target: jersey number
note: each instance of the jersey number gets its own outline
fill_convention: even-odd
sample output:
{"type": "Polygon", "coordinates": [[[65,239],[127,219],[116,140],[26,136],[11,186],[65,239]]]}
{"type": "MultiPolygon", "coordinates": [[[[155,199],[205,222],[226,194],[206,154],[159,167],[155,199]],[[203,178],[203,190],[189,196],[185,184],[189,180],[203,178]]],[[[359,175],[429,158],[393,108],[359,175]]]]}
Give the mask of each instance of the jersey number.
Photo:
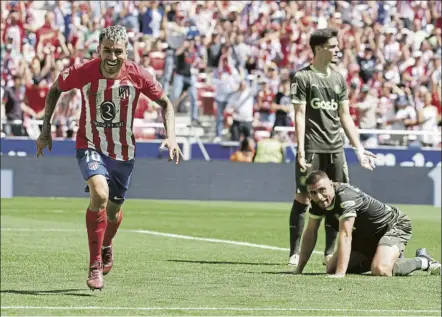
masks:
{"type": "Polygon", "coordinates": [[[92,159],[92,161],[96,161],[100,162],[101,161],[101,157],[100,156],[97,152],[88,150],[86,152],[85,150],[86,158],[86,163],[89,163],[92,159]]]}

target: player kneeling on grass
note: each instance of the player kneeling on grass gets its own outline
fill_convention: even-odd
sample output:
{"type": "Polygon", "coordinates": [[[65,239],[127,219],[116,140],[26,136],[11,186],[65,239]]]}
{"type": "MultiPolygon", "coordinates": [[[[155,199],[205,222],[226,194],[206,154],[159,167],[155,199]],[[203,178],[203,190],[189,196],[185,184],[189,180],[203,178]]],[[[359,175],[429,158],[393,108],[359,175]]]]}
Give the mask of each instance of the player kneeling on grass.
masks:
{"type": "Polygon", "coordinates": [[[328,222],[339,230],[338,239],[338,249],[333,255],[326,267],[327,273],[334,277],[344,277],[346,273],[362,273],[370,271],[376,276],[405,276],[416,270],[429,271],[433,274],[440,275],[441,264],[431,257],[425,248],[417,249],[415,258],[402,258],[404,248],[411,236],[412,229],[410,219],[397,208],[385,204],[373,198],[359,189],[348,184],[332,182],[323,171],[317,170],[310,173],[306,180],[306,186],[312,202],[310,213],[310,219],[303,235],[299,263],[295,273],[301,274],[311,255],[316,243],[318,230],[322,218],[327,218],[328,222]]]}

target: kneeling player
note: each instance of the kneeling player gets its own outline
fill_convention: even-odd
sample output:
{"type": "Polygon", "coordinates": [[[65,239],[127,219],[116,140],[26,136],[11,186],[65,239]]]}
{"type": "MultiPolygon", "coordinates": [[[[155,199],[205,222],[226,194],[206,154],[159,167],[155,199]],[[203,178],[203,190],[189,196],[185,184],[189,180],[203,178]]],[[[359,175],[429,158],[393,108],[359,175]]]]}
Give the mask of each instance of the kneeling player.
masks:
{"type": "Polygon", "coordinates": [[[440,276],[441,264],[431,257],[425,248],[416,250],[416,257],[407,259],[402,257],[406,245],[411,236],[411,223],[408,217],[396,208],[385,204],[375,199],[358,189],[348,184],[332,182],[324,172],[318,170],[310,173],[305,181],[312,203],[309,222],[303,236],[299,264],[295,273],[301,274],[307,263],[316,244],[317,232],[322,218],[326,217],[339,231],[338,240],[338,248],[327,265],[327,273],[337,277],[344,277],[346,273],[362,273],[370,271],[376,276],[405,276],[416,270],[429,271],[440,276]]]}

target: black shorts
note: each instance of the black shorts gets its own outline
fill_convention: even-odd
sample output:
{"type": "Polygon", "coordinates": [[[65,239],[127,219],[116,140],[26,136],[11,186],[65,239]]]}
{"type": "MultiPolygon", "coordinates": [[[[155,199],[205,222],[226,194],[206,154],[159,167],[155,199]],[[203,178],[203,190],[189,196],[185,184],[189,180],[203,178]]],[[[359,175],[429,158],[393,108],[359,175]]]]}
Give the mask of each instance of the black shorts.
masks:
{"type": "Polygon", "coordinates": [[[412,229],[411,222],[407,215],[403,214],[400,210],[396,210],[398,211],[398,216],[394,222],[390,224],[386,231],[380,238],[374,239],[369,240],[365,238],[360,238],[354,237],[352,240],[352,251],[355,251],[364,254],[371,262],[375,255],[378,246],[382,245],[391,246],[389,247],[397,246],[400,252],[400,256],[402,256],[406,246],[411,237],[412,233],[412,229]]]}
{"type": "Polygon", "coordinates": [[[348,168],[344,152],[343,151],[336,153],[306,153],[306,162],[313,165],[305,170],[301,170],[297,158],[296,159],[296,169],[295,171],[297,192],[303,193],[307,193],[306,189],[305,184],[306,179],[309,173],[314,170],[321,170],[325,172],[331,180],[335,182],[349,183],[348,168]]]}

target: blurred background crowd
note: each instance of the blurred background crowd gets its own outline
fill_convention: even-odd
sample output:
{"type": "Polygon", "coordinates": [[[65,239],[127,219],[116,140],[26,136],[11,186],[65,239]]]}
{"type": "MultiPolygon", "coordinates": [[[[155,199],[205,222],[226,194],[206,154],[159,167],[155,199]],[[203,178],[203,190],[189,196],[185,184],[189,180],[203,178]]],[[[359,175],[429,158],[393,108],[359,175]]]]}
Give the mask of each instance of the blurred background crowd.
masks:
{"type": "MultiPolygon", "coordinates": [[[[274,126],[292,127],[294,114],[290,101],[290,79],[297,70],[309,64],[313,56],[308,41],[310,34],[318,28],[331,27],[338,29],[342,54],[340,63],[334,66],[347,80],[352,115],[357,126],[362,129],[416,130],[440,132],[424,136],[396,136],[362,133],[360,138],[368,148],[380,145],[411,145],[440,148],[442,22],[440,1],[407,1],[400,1],[92,1],[1,1],[1,62],[2,136],[22,136],[34,138],[39,134],[39,121],[43,116],[45,98],[49,87],[63,69],[97,56],[98,35],[101,28],[117,24],[125,26],[129,33],[129,57],[155,74],[176,107],[178,123],[199,128],[201,138],[216,142],[228,140],[243,141],[243,148],[253,148],[254,141],[275,139],[274,126]]],[[[62,95],[53,120],[54,137],[74,138],[81,105],[80,91],[75,90],[62,95]]],[[[157,106],[146,98],[141,98],[135,114],[136,139],[149,139],[161,137],[161,130],[148,125],[161,122],[157,106]]]]}

